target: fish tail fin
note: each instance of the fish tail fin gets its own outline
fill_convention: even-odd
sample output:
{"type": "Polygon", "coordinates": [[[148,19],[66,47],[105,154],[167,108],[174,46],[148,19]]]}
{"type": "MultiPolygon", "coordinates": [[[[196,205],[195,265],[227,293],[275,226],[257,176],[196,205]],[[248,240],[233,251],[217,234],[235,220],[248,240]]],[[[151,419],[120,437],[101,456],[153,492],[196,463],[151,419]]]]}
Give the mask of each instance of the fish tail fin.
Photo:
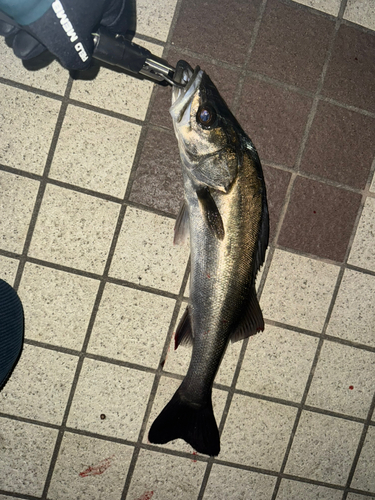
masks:
{"type": "Polygon", "coordinates": [[[164,444],[178,438],[182,438],[198,452],[206,455],[215,456],[219,454],[220,450],[220,438],[218,429],[214,415],[212,406],[211,395],[201,404],[193,403],[184,398],[183,393],[180,387],[176,392],[172,398],[152,424],[148,437],[151,443],[160,444],[164,444]]]}

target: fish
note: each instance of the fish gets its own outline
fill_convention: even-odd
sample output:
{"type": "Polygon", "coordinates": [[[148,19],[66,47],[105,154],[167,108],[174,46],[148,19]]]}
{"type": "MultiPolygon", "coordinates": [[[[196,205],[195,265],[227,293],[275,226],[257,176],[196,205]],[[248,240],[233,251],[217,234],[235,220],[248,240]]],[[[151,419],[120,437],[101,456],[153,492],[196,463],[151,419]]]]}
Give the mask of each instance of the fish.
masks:
{"type": "Polygon", "coordinates": [[[178,61],[174,77],[179,86],[172,89],[172,104],[170,111],[180,153],[184,190],[184,201],[176,220],[174,244],[183,244],[189,237],[191,261],[189,302],[175,332],[175,348],[182,344],[193,343],[192,354],[187,373],[178,389],[153,423],[147,437],[152,444],[163,444],[181,437],[199,453],[216,457],[220,451],[220,437],[212,406],[212,390],[215,377],[229,342],[239,341],[264,330],[264,321],[256,293],[255,283],[257,273],[264,262],[269,238],[269,218],[265,183],[261,163],[255,147],[230,110],[209,76],[198,66],[194,69],[185,61],[178,61]]]}

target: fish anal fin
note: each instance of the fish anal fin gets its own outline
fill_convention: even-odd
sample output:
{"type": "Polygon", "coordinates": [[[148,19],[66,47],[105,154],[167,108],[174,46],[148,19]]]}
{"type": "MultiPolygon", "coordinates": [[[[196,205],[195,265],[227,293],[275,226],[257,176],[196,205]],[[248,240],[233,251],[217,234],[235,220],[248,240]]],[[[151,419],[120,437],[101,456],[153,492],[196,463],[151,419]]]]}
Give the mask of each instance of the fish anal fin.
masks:
{"type": "Polygon", "coordinates": [[[174,232],[174,238],[173,245],[181,245],[185,244],[189,235],[189,215],[187,205],[185,201],[184,201],[180,209],[175,223],[174,232]]]}
{"type": "Polygon", "coordinates": [[[193,335],[192,331],[191,320],[189,311],[189,307],[186,307],[186,310],[181,318],[175,333],[175,351],[180,344],[187,345],[192,344],[193,340],[193,335]]]}
{"type": "Polygon", "coordinates": [[[259,332],[264,330],[264,321],[263,316],[256,294],[255,288],[253,286],[250,296],[249,302],[245,305],[242,316],[240,322],[237,327],[233,332],[230,338],[232,343],[249,337],[259,332]]]}
{"type": "Polygon", "coordinates": [[[215,202],[210,192],[209,188],[205,187],[197,190],[197,195],[202,214],[206,223],[213,234],[218,240],[223,240],[225,234],[224,227],[221,215],[215,202]]]}

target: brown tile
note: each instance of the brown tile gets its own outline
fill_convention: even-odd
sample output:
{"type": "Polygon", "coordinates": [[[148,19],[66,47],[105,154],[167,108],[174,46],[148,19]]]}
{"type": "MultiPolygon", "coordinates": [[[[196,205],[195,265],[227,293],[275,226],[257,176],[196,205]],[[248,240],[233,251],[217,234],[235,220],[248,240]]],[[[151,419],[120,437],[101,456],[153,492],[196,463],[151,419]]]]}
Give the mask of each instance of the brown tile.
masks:
{"type": "Polygon", "coordinates": [[[170,213],[177,214],[183,199],[183,187],[179,153],[176,139],[171,133],[149,129],[141,155],[131,193],[129,200],[157,209],[170,213]]]}
{"type": "MultiPolygon", "coordinates": [[[[240,74],[238,72],[226,69],[213,64],[206,63],[194,58],[189,57],[187,62],[194,68],[197,64],[208,74],[218,89],[221,95],[230,108],[231,107],[238,82],[240,74]]],[[[151,123],[158,125],[167,127],[172,129],[173,127],[171,118],[169,114],[169,109],[171,105],[171,92],[170,88],[161,87],[156,89],[156,95],[153,103],[150,117],[151,123]]],[[[186,55],[171,49],[166,60],[174,67],[180,59],[186,59],[186,55]]]]}
{"type": "Polygon", "coordinates": [[[305,129],[307,119],[312,103],[312,99],[294,92],[248,77],[245,81],[242,90],[237,117],[246,132],[253,141],[263,162],[270,161],[289,166],[294,167],[301,140],[305,129]]]}
{"type": "Polygon", "coordinates": [[[289,172],[274,168],[267,165],[263,165],[263,169],[267,192],[267,196],[270,224],[270,243],[273,241],[280,215],[281,210],[285,199],[285,195],[288,187],[291,175],[289,172]]]}
{"type": "Polygon", "coordinates": [[[260,0],[245,1],[241,0],[205,0],[183,0],[172,38],[172,42],[177,46],[210,56],[220,60],[239,65],[243,64],[248,50],[254,25],[257,18],[260,0]]]}
{"type": "Polygon", "coordinates": [[[364,109],[375,112],[375,33],[365,32],[358,28],[350,26],[341,25],[335,41],[332,57],[329,65],[322,92],[325,95],[342,102],[364,109]]]}
{"type": "Polygon", "coordinates": [[[316,89],[326,56],[331,36],[335,25],[334,21],[320,15],[299,7],[295,4],[285,4],[277,0],[270,0],[267,5],[260,27],[259,33],[248,66],[252,70],[291,84],[299,86],[312,91],[316,89]]]}
{"type": "Polygon", "coordinates": [[[364,188],[368,178],[375,152],[375,119],[325,102],[320,102],[312,125],[301,165],[301,170],[360,189],[364,188]]]}
{"type": "Polygon", "coordinates": [[[349,240],[360,204],[361,195],[298,176],[295,183],[291,198],[278,241],[280,245],[296,250],[337,261],[343,261],[349,240]]]}

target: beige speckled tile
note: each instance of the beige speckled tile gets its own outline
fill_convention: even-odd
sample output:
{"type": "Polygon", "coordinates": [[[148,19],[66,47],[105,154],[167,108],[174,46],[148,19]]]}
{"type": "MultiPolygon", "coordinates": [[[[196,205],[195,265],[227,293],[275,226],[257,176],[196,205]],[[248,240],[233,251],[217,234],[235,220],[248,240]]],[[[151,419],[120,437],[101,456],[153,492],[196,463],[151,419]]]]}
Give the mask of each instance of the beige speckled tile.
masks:
{"type": "Polygon", "coordinates": [[[368,352],[331,342],[325,341],[322,348],[307,399],[305,404],[357,417],[366,418],[374,394],[375,364],[375,353],[368,352]]]}
{"type": "Polygon", "coordinates": [[[22,61],[14,56],[13,50],[7,46],[3,37],[0,38],[0,58],[2,62],[0,69],[0,77],[6,78],[29,86],[58,94],[63,95],[69,78],[69,72],[62,67],[56,60],[45,68],[34,71],[27,70],[23,65],[22,61]]]}
{"type": "Polygon", "coordinates": [[[345,485],[359,441],[362,430],[362,424],[321,414],[303,411],[286,466],[285,473],[340,485],[345,485]]]}
{"type": "Polygon", "coordinates": [[[349,493],[346,498],[348,500],[369,500],[369,498],[375,498],[375,493],[374,495],[369,497],[369,496],[362,495],[353,493],[349,493]]]}
{"type": "MultiPolygon", "coordinates": [[[[102,67],[94,81],[86,80],[75,80],[72,89],[70,96],[71,98],[88,104],[119,113],[142,120],[145,118],[146,113],[154,84],[145,80],[139,80],[130,76],[107,69],[102,67]]],[[[134,42],[150,50],[154,55],[161,56],[163,49],[162,47],[139,40],[134,39],[134,42]]],[[[170,91],[170,89],[166,89],[166,92],[170,91]]]]}
{"type": "Polygon", "coordinates": [[[98,311],[88,347],[89,352],[151,367],[157,369],[161,354],[168,331],[175,303],[172,299],[116,285],[107,284],[98,311]]]}
{"type": "Polygon", "coordinates": [[[123,198],[138,142],[141,128],[134,124],[70,105],[67,110],[49,175],[52,178],[80,186],[85,188],[123,198]]]}
{"type": "Polygon", "coordinates": [[[27,233],[36,198],[39,187],[39,182],[34,180],[12,174],[4,171],[0,171],[0,188],[1,192],[0,205],[1,218],[0,219],[0,246],[2,249],[18,253],[22,253],[23,247],[27,233]]]}
{"type": "Polygon", "coordinates": [[[248,391],[298,402],[301,400],[316,350],[318,339],[306,335],[272,326],[266,325],[265,331],[250,339],[242,365],[236,388],[248,391]]]}
{"type": "Polygon", "coordinates": [[[126,213],[121,231],[118,240],[109,274],[114,277],[124,279],[139,284],[176,293],[179,291],[189,255],[189,248],[185,246],[173,246],[173,230],[175,221],[166,217],[128,207],[126,213]]]}
{"type": "Polygon", "coordinates": [[[204,473],[206,467],[206,463],[192,460],[175,456],[162,455],[156,452],[141,449],[136,466],[134,471],[127,498],[137,500],[147,500],[152,498],[152,500],[174,500],[177,498],[180,500],[194,500],[197,498],[204,473]]]}
{"type": "Polygon", "coordinates": [[[70,433],[66,432],[63,438],[47,497],[53,500],[99,500],[104,499],[109,500],[120,500],[126,477],[134,448],[125,445],[70,433]]]}
{"type": "Polygon", "coordinates": [[[13,286],[15,278],[19,263],[19,261],[14,259],[9,258],[5,256],[0,255],[0,279],[4,280],[5,281],[12,286],[13,286]]]}
{"type": "Polygon", "coordinates": [[[214,464],[211,471],[204,495],[204,500],[232,499],[245,500],[269,500],[272,496],[276,478],[272,476],[239,469],[235,469],[220,465],[214,464]]]}
{"type": "Polygon", "coordinates": [[[305,5],[332,15],[337,16],[340,8],[341,0],[294,0],[298,3],[305,5]]]}
{"type": "Polygon", "coordinates": [[[143,34],[166,42],[168,35],[177,2],[177,0],[137,0],[137,33],[143,34]]]}
{"type": "Polygon", "coordinates": [[[366,200],[353,243],[348,260],[349,263],[359,267],[375,271],[375,198],[368,197],[366,200]]]}
{"type": "Polygon", "coordinates": [[[90,359],[86,359],[82,368],[69,416],[67,426],[86,430],[96,433],[135,441],[138,437],[154,377],[152,374],[90,359]],[[100,418],[101,414],[107,415],[105,419],[100,418]]]}
{"type": "Polygon", "coordinates": [[[357,465],[351,485],[352,488],[360,489],[362,490],[371,492],[375,494],[375,477],[374,473],[375,453],[375,427],[371,426],[368,430],[364,444],[357,465]]]}
{"type": "Polygon", "coordinates": [[[0,133],[1,137],[0,152],[0,163],[37,174],[42,174],[50,147],[61,103],[51,99],[5,85],[0,84],[1,105],[0,114],[0,133]]]}
{"type": "Polygon", "coordinates": [[[19,294],[23,304],[25,316],[25,337],[31,339],[73,349],[80,350],[84,339],[99,285],[99,281],[30,263],[26,263],[19,288],[19,294]]]}
{"type": "Polygon", "coordinates": [[[295,326],[315,331],[320,332],[324,324],[325,318],[329,307],[339,271],[339,267],[299,255],[276,249],[262,294],[260,303],[264,317],[295,326]]]}
{"type": "Polygon", "coordinates": [[[28,423],[8,419],[4,418],[0,418],[0,446],[1,450],[0,459],[0,482],[1,488],[8,491],[37,496],[41,496],[47,475],[49,466],[58,432],[57,430],[38,426],[28,423]]]}
{"type": "Polygon", "coordinates": [[[327,329],[327,334],[371,346],[375,346],[374,326],[375,322],[374,298],[375,294],[375,277],[348,269],[346,269],[344,274],[327,329]]]}
{"type": "Polygon", "coordinates": [[[235,394],[233,398],[222,436],[222,451],[219,458],[237,463],[278,471],[281,465],[295,418],[297,412],[296,408],[267,401],[259,400],[249,397],[235,394]]]}
{"type": "Polygon", "coordinates": [[[2,412],[18,416],[55,424],[61,424],[74,376],[78,358],[73,356],[25,344],[21,357],[9,381],[0,395],[0,406],[2,412]]]}
{"type": "Polygon", "coordinates": [[[114,231],[120,207],[116,204],[84,194],[48,184],[46,189],[31,243],[29,254],[36,258],[97,273],[103,272],[114,231]]]}
{"type": "Polygon", "coordinates": [[[375,3],[371,0],[348,0],[345,10],[344,15],[344,19],[363,26],[372,30],[375,30],[375,3]]]}
{"type": "MultiPolygon", "coordinates": [[[[148,443],[148,433],[152,424],[163,409],[170,400],[181,383],[181,380],[172,379],[167,377],[162,377],[160,381],[150,415],[148,420],[145,434],[143,439],[144,443],[148,443]]],[[[214,413],[217,425],[219,425],[225,405],[227,397],[227,392],[220,390],[214,389],[212,395],[212,400],[214,413]]],[[[164,448],[187,453],[196,453],[191,446],[182,439],[177,439],[160,446],[164,448]]]]}
{"type": "Polygon", "coordinates": [[[281,481],[279,490],[277,496],[277,500],[290,500],[294,499],[313,500],[341,500],[343,495],[342,491],[312,484],[283,479],[281,481]]]}
{"type": "Polygon", "coordinates": [[[374,193],[375,193],[375,171],[373,177],[372,182],[370,187],[370,191],[374,193]]]}

